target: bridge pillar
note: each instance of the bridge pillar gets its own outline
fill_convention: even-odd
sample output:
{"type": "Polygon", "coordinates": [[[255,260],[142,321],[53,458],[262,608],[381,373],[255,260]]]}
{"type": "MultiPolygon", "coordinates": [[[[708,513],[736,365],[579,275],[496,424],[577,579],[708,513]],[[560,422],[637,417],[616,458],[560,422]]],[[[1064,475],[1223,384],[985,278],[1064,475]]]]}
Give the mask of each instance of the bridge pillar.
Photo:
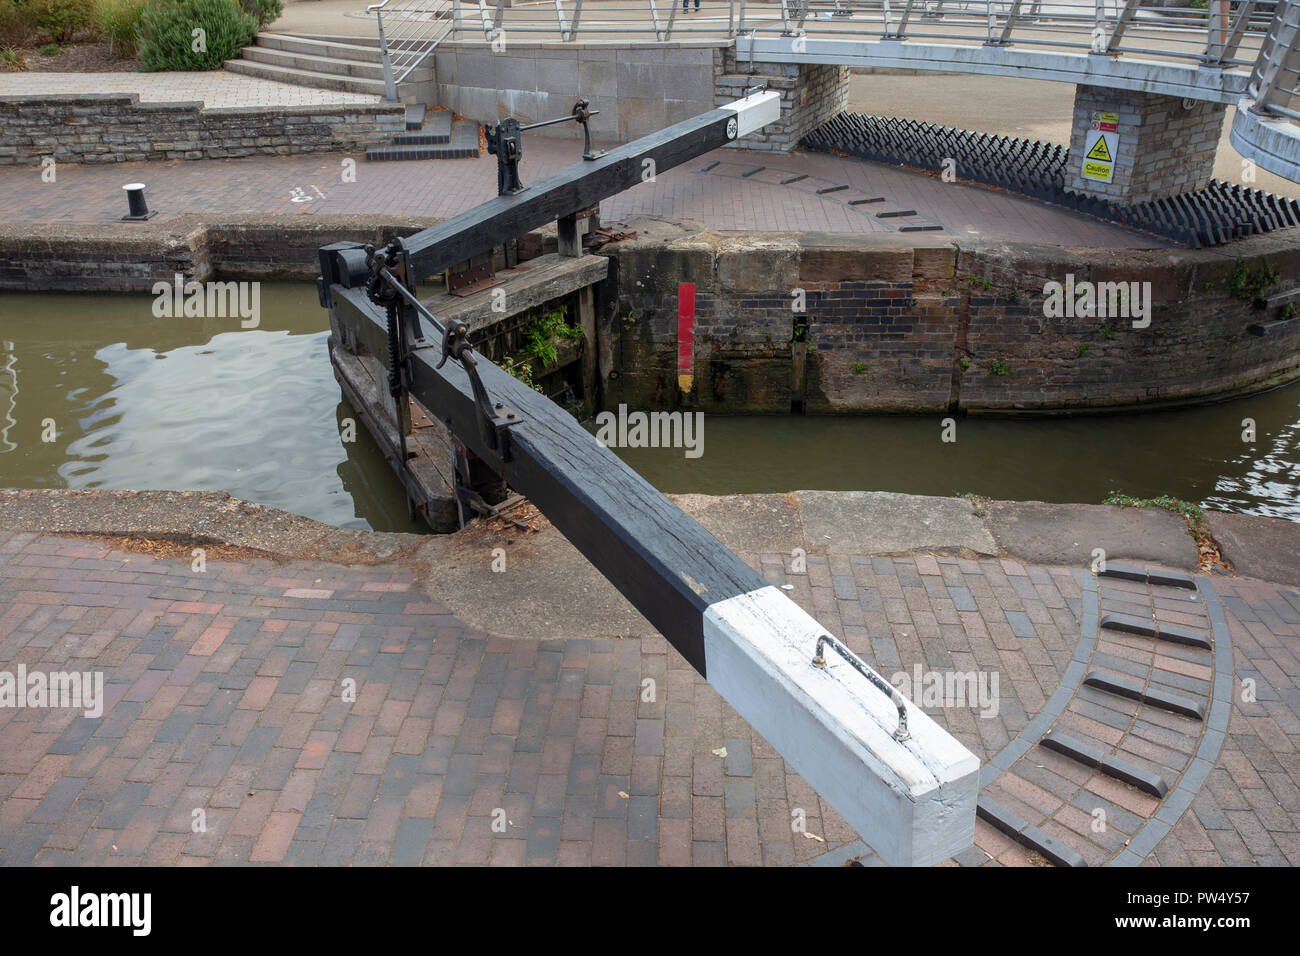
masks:
{"type": "Polygon", "coordinates": [[[1132,205],[1204,187],[1211,177],[1225,113],[1224,105],[1163,95],[1079,84],[1076,89],[1066,186],[1074,191],[1111,200],[1122,205],[1132,205]]]}
{"type": "Polygon", "coordinates": [[[781,98],[779,120],[733,144],[742,149],[790,152],[804,136],[848,108],[849,68],[835,65],[787,63],[753,63],[743,56],[737,58],[733,49],[720,50],[714,66],[714,105],[723,106],[744,95],[747,87],[760,86],[779,93],[781,98]]]}

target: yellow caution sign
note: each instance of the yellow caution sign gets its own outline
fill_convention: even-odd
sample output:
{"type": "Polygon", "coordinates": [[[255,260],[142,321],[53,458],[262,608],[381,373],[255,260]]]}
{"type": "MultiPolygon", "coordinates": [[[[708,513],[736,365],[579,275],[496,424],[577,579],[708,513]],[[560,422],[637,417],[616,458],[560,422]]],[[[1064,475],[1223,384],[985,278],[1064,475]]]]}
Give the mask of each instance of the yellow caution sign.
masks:
{"type": "Polygon", "coordinates": [[[1106,137],[1104,135],[1098,138],[1096,142],[1086,155],[1086,158],[1090,160],[1096,160],[1109,163],[1113,162],[1113,158],[1108,148],[1106,137]]]}
{"type": "Polygon", "coordinates": [[[1113,181],[1118,147],[1118,133],[1108,130],[1104,127],[1111,124],[1100,123],[1101,128],[1089,129],[1086,133],[1082,163],[1082,177],[1086,179],[1109,183],[1113,181]]]}

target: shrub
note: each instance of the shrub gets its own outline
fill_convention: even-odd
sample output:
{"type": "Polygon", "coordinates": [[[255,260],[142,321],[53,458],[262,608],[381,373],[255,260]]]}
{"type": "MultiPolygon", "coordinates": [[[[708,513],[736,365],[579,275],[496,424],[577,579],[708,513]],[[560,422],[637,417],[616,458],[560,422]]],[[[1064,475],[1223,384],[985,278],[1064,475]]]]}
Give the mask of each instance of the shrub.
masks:
{"type": "Polygon", "coordinates": [[[243,47],[251,43],[257,32],[257,20],[243,11],[236,0],[163,0],[147,5],[140,18],[139,45],[142,68],[147,71],[170,70],[212,70],[220,68],[224,61],[235,57],[243,47]],[[203,30],[202,34],[196,37],[195,30],[203,30]]]}
{"type": "Polygon", "coordinates": [[[0,44],[16,47],[26,45],[35,32],[28,9],[14,0],[0,0],[0,44]]]}
{"type": "Polygon", "coordinates": [[[280,17],[283,11],[283,0],[240,0],[242,9],[257,19],[259,27],[264,27],[273,22],[280,17]]]}
{"type": "Polygon", "coordinates": [[[15,70],[23,70],[26,66],[26,59],[22,52],[16,48],[8,46],[0,47],[0,66],[15,70]]]}
{"type": "Polygon", "coordinates": [[[101,35],[116,56],[123,58],[135,58],[138,50],[138,32],[140,20],[148,0],[98,0],[95,10],[95,16],[101,35]]]}
{"type": "Polygon", "coordinates": [[[50,43],[63,44],[73,40],[77,34],[94,29],[94,20],[90,0],[25,0],[20,6],[25,7],[31,23],[50,43]]]}

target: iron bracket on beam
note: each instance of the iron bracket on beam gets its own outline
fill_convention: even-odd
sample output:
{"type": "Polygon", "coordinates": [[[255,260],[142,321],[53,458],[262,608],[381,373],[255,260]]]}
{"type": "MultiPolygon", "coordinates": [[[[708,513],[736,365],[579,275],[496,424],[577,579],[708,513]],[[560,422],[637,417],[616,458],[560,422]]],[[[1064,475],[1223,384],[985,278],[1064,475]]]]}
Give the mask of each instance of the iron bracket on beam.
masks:
{"type": "Polygon", "coordinates": [[[498,196],[518,194],[526,189],[520,178],[519,165],[522,159],[522,132],[563,122],[575,121],[582,126],[584,135],[584,160],[593,161],[605,155],[605,151],[593,150],[588,122],[591,117],[599,114],[600,110],[589,110],[589,100],[579,99],[569,115],[540,122],[522,125],[513,117],[506,117],[495,126],[484,125],[484,131],[487,141],[488,153],[497,156],[498,170],[498,196]]]}
{"type": "Polygon", "coordinates": [[[449,358],[455,358],[462,366],[467,374],[479,413],[479,431],[484,443],[490,448],[500,461],[510,461],[510,453],[508,428],[519,423],[523,420],[520,414],[502,402],[492,402],[478,374],[475,354],[468,341],[468,328],[463,322],[447,325],[444,330],[441,359],[435,369],[441,369],[449,358]]]}

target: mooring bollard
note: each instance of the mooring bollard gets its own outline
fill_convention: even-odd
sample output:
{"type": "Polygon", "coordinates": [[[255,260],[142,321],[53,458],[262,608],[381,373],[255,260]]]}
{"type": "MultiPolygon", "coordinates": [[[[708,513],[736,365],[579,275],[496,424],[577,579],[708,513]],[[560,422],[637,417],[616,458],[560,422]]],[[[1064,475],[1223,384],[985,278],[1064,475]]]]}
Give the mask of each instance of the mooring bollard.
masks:
{"type": "Polygon", "coordinates": [[[145,184],[141,183],[131,183],[123,187],[127,194],[129,211],[127,215],[121,218],[125,221],[141,221],[149,219],[155,214],[148,209],[144,194],[145,184]]]}

